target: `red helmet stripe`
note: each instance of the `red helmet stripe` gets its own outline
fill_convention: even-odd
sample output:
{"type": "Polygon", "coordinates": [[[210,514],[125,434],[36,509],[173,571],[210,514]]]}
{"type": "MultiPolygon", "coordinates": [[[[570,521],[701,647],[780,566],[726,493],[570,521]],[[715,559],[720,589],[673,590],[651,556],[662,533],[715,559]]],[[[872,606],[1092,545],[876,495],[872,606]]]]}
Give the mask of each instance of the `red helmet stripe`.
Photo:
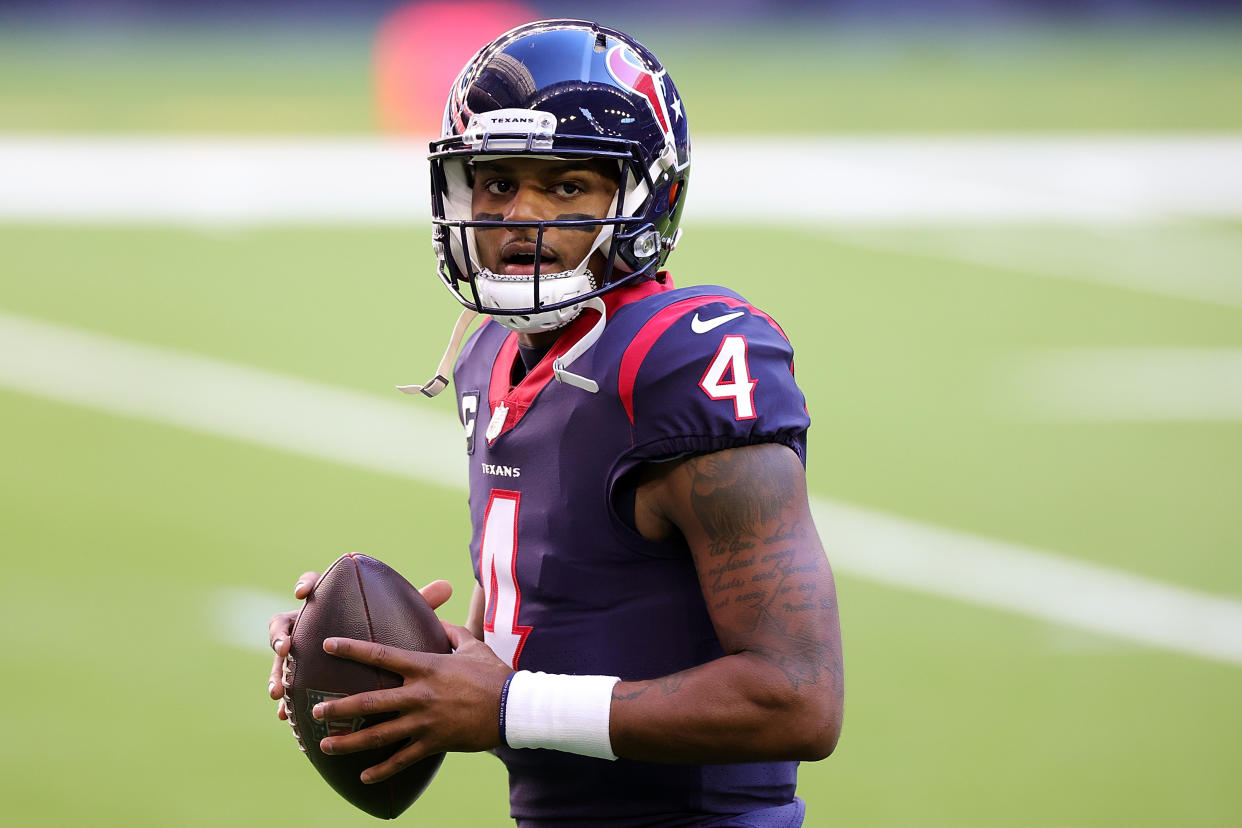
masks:
{"type": "Polygon", "coordinates": [[[617,45],[610,49],[606,57],[606,63],[610,72],[619,83],[646,98],[665,135],[671,132],[667,118],[662,94],[657,86],[655,75],[641,66],[636,66],[624,56],[631,53],[625,46],[617,45]]]}

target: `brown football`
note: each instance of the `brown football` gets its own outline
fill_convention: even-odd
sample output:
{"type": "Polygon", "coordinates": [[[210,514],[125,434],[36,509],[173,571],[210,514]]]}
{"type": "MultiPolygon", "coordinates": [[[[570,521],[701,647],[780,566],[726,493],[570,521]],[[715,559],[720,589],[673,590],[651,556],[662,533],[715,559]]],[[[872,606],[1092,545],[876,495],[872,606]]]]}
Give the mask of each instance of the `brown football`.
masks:
{"type": "Polygon", "coordinates": [[[369,641],[403,649],[446,654],[452,650],[438,618],[414,586],[380,560],[354,552],[339,558],[324,574],[309,595],[295,623],[285,679],[285,702],[298,744],[322,777],[347,801],[373,816],[391,820],[406,810],[427,788],[443,760],[443,754],[432,755],[382,782],[366,785],[359,779],[362,771],[381,762],[403,747],[403,743],[351,754],[326,755],[318,748],[321,738],[353,732],[393,718],[394,713],[383,713],[342,721],[317,721],[309,712],[317,702],[366,691],[398,687],[403,683],[400,676],[382,669],[326,654],[321,646],[327,637],[344,637],[369,641]]]}

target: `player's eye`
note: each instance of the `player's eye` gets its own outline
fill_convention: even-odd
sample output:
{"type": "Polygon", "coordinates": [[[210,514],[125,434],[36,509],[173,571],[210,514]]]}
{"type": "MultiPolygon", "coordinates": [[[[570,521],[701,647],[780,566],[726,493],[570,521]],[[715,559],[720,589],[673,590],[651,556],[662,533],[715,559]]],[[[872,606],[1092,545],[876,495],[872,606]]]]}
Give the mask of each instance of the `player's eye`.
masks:
{"type": "Polygon", "coordinates": [[[565,181],[553,185],[552,190],[556,195],[567,198],[575,196],[584,192],[584,188],[579,184],[575,182],[565,181]]]}
{"type": "Polygon", "coordinates": [[[512,191],[512,185],[509,181],[502,179],[492,179],[484,185],[486,191],[494,195],[503,195],[512,191]]]}

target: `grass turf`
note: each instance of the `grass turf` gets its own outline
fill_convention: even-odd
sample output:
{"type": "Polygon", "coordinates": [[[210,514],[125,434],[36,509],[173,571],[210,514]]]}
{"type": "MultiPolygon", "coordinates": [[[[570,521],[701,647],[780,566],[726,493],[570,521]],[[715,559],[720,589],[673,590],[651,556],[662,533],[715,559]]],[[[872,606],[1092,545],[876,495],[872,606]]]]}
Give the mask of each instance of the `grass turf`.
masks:
{"type": "MultiPolygon", "coordinates": [[[[904,131],[926,132],[1088,130],[1237,130],[1242,124],[1242,57],[1236,47],[1241,26],[1227,21],[1216,26],[1080,27],[891,31],[825,27],[736,29],[715,27],[668,35],[662,27],[638,23],[632,31],[663,57],[685,101],[694,133],[794,133],[904,131]]],[[[249,31],[14,29],[0,35],[0,131],[211,132],[375,132],[378,123],[373,104],[370,31],[355,29],[333,32],[259,27],[249,31]]]]}
{"type": "MultiPolygon", "coordinates": [[[[337,825],[362,818],[316,779],[266,700],[262,624],[248,644],[228,637],[220,591],[241,588],[287,594],[297,574],[353,549],[383,556],[417,581],[446,575],[460,590],[444,615],[460,619],[469,585],[463,493],[0,391],[0,536],[11,595],[0,606],[8,636],[6,738],[0,748],[0,821],[12,826],[104,822],[138,825],[337,825]]],[[[724,282],[774,314],[792,336],[814,419],[809,476],[813,493],[1035,546],[1213,592],[1241,595],[1242,427],[1237,423],[1099,425],[1033,422],[997,393],[995,378],[1013,356],[1061,346],[1242,346],[1241,309],[1068,279],[1050,272],[1039,249],[1080,250],[1079,267],[1115,262],[1139,243],[1149,260],[1236,274],[1237,222],[1212,227],[1227,243],[1211,257],[1180,228],[1145,228],[1108,246],[1068,228],[952,229],[994,241],[1021,269],[946,256],[954,240],[920,228],[787,233],[693,226],[673,263],[679,283],[724,282]]],[[[844,575],[840,587],[849,680],[845,734],[836,757],[801,769],[809,825],[1235,825],[1239,812],[1239,670],[948,600],[878,586],[844,575]]],[[[229,231],[0,225],[0,310],[395,397],[393,383],[423,380],[442,348],[454,305],[433,280],[425,228],[297,228],[229,231]]],[[[677,78],[696,132],[1238,129],[1242,115],[1235,28],[1217,30],[1048,31],[994,37],[836,32],[650,40],[677,78]]],[[[15,32],[0,35],[0,131],[373,132],[367,36],[97,36],[15,32]]],[[[433,826],[503,824],[505,773],[492,757],[457,755],[406,819],[433,826]]]]}

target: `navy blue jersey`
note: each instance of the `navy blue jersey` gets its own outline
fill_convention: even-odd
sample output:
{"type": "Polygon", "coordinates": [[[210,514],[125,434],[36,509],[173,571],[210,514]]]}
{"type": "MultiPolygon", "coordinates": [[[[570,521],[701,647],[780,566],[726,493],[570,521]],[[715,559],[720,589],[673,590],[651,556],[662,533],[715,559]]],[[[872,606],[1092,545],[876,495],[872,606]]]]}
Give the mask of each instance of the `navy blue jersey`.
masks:
{"type": "MultiPolygon", "coordinates": [[[[598,316],[587,310],[564,331],[550,352],[514,387],[515,366],[520,364],[516,335],[491,321],[478,328],[464,347],[453,374],[469,452],[472,566],[486,596],[485,639],[499,657],[518,669],[643,680],[674,673],[723,656],[704,602],[691,554],[683,541],[656,543],[643,538],[633,527],[633,474],[641,464],[762,442],[784,443],[804,460],[808,418],[804,398],[793,379],[792,348],[777,324],[733,292],[717,287],[677,288],[649,281],[604,295],[610,315],[600,340],[568,368],[599,383],[598,394],[552,380],[552,362],[590,329],[598,316]]],[[[662,765],[621,759],[613,762],[554,751],[498,749],[510,773],[511,813],[521,824],[691,825],[795,803],[796,762],[711,765],[662,765]]]]}

